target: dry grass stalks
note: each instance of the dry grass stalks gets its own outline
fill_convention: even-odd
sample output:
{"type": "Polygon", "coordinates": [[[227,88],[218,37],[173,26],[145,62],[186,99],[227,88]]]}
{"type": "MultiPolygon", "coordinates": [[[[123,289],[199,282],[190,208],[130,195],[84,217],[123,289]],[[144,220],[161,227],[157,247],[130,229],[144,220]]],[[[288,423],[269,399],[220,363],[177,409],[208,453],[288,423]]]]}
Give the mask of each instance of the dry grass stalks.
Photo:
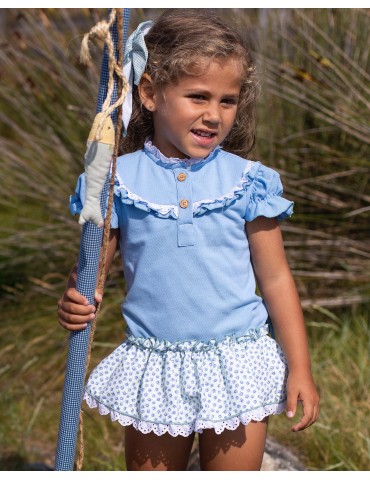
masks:
{"type": "Polygon", "coordinates": [[[369,302],[370,256],[369,229],[368,225],[370,206],[369,177],[369,150],[370,126],[368,120],[370,107],[368,34],[370,27],[368,19],[357,10],[327,9],[298,10],[281,9],[269,11],[260,10],[256,19],[260,26],[255,44],[256,55],[262,76],[262,89],[257,154],[281,172],[287,197],[296,201],[294,220],[281,225],[285,235],[288,256],[303,298],[302,305],[307,307],[317,303],[329,307],[369,302]]]}

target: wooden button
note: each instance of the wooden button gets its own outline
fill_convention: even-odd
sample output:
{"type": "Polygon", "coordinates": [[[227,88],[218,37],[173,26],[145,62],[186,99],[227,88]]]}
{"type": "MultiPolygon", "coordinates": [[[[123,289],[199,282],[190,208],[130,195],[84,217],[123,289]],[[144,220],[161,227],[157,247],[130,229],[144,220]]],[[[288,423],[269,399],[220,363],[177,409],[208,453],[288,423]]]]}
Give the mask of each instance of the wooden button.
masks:
{"type": "Polygon", "coordinates": [[[186,175],[185,173],[179,173],[177,177],[178,180],[182,182],[183,181],[185,180],[187,176],[186,175]]]}
{"type": "Polygon", "coordinates": [[[182,208],[187,208],[189,205],[189,201],[185,199],[182,199],[179,203],[182,208]]]}

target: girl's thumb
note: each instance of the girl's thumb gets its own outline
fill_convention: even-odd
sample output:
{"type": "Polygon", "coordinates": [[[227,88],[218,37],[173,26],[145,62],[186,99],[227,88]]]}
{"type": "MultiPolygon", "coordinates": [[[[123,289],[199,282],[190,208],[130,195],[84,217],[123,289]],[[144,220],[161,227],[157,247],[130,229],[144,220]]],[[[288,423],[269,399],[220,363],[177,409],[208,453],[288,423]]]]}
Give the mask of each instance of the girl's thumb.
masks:
{"type": "Polygon", "coordinates": [[[95,301],[99,303],[101,303],[103,294],[102,290],[98,289],[96,289],[95,292],[95,301]]]}

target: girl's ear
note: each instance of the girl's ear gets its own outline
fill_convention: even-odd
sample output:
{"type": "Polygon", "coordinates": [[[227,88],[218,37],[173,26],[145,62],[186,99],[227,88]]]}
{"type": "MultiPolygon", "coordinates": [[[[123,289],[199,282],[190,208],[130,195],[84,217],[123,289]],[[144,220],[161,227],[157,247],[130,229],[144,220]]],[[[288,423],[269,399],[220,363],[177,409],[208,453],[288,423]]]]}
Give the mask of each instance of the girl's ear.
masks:
{"type": "Polygon", "coordinates": [[[148,73],[144,73],[138,86],[138,92],[142,103],[145,108],[153,113],[156,109],[156,103],[155,98],[156,100],[155,90],[152,79],[148,73]]]}

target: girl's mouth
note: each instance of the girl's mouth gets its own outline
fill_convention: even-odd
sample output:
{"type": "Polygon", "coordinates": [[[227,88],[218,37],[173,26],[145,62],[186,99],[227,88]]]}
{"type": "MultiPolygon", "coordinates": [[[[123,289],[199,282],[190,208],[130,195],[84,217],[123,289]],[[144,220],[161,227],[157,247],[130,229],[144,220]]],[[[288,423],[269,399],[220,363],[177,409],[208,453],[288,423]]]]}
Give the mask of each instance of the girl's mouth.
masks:
{"type": "Polygon", "coordinates": [[[204,130],[191,130],[191,132],[195,135],[205,138],[212,138],[216,136],[216,133],[203,131],[204,130]]]}
{"type": "Polygon", "coordinates": [[[216,135],[216,133],[203,131],[204,130],[191,130],[191,132],[195,141],[198,145],[207,147],[211,145],[216,135]]]}

